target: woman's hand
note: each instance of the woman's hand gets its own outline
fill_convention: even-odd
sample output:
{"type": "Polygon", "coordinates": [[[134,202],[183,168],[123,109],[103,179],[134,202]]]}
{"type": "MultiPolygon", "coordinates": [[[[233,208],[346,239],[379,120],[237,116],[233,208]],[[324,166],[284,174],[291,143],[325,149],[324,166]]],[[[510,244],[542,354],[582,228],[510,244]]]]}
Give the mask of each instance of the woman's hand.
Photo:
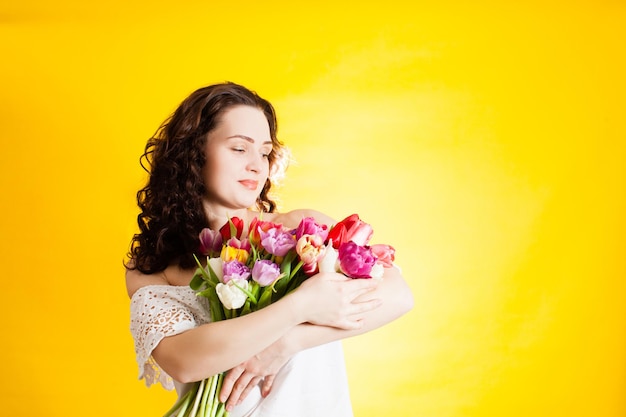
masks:
{"type": "Polygon", "coordinates": [[[220,401],[226,403],[226,410],[231,411],[233,407],[239,404],[246,398],[253,388],[262,382],[261,393],[263,397],[267,396],[271,390],[275,376],[289,359],[291,355],[287,351],[283,338],[279,340],[261,352],[245,362],[228,371],[223,381],[223,384],[219,396],[220,401]]]}
{"type": "Polygon", "coordinates": [[[378,284],[378,280],[368,279],[352,279],[338,273],[320,273],[304,281],[291,297],[294,313],[303,318],[302,322],[306,322],[348,330],[359,329],[362,325],[362,314],[373,310],[380,306],[382,302],[379,298],[363,297],[357,300],[361,296],[374,290],[378,284]]]}
{"type": "MultiPolygon", "coordinates": [[[[302,322],[349,330],[362,328],[362,314],[378,308],[382,303],[379,298],[360,297],[376,289],[379,281],[368,279],[351,279],[337,273],[320,273],[308,279],[291,295],[285,298],[290,299],[292,312],[300,317],[302,322]]],[[[253,357],[228,371],[223,383],[219,398],[221,402],[225,402],[228,411],[245,399],[252,389],[262,382],[261,394],[266,397],[271,389],[275,376],[294,353],[287,348],[286,338],[283,337],[253,357]]]]}

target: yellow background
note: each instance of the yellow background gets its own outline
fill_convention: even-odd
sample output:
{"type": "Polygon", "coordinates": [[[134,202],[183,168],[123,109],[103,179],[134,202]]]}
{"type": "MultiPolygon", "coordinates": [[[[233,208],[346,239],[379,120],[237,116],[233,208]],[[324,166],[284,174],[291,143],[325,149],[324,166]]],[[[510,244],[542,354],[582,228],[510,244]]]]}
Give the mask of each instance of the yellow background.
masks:
{"type": "Polygon", "coordinates": [[[375,227],[374,242],[392,244],[417,301],[412,313],[385,328],[344,342],[356,417],[391,415],[430,417],[485,416],[626,416],[626,158],[625,75],[626,6],[623,1],[473,2],[306,2],[111,1],[100,2],[28,0],[0,6],[0,182],[2,281],[0,312],[2,320],[0,407],[2,416],[157,416],[171,406],[173,394],[139,382],[128,325],[128,302],[124,287],[122,261],[135,227],[135,192],[146,179],[137,162],[146,140],[187,94],[208,83],[230,80],[249,86],[273,102],[279,112],[280,136],[291,148],[296,159],[280,192],[281,208],[314,207],[338,219],[355,211],[375,227]]]}

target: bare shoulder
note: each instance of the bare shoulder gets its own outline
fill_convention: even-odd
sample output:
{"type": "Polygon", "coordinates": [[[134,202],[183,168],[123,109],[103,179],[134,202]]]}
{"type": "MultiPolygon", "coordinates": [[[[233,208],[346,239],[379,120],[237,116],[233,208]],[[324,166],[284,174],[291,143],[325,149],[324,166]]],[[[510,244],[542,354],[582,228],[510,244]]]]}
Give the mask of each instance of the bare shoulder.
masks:
{"type": "Polygon", "coordinates": [[[283,213],[276,213],[272,220],[273,222],[282,224],[289,228],[295,228],[303,218],[309,217],[313,217],[318,223],[330,226],[337,222],[329,216],[316,210],[310,209],[296,209],[291,211],[283,213]]]}
{"type": "Polygon", "coordinates": [[[137,270],[126,269],[126,285],[128,296],[132,297],[135,292],[140,288],[150,285],[167,285],[169,284],[166,278],[165,274],[161,273],[153,274],[144,274],[137,270]]]}

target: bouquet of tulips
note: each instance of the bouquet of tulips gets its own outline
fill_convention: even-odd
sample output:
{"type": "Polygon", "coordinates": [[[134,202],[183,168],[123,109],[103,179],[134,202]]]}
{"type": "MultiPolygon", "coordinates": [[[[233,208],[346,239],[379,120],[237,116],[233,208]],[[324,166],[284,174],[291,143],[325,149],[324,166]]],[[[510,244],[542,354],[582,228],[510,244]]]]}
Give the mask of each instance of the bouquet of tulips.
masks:
{"type": "MultiPolygon", "coordinates": [[[[303,218],[296,229],[288,229],[279,224],[255,219],[250,223],[248,238],[242,238],[243,220],[233,217],[218,231],[203,229],[200,234],[200,251],[207,259],[203,265],[196,257],[198,268],[190,283],[191,288],[200,296],[208,298],[212,320],[217,321],[241,316],[260,309],[279,299],[295,289],[307,278],[319,272],[340,272],[351,278],[382,278],[385,267],[392,267],[395,251],[390,245],[368,245],[373,233],[371,226],[361,220],[356,213],[331,227],[318,223],[311,217],[303,218]]],[[[166,413],[164,417],[225,417],[229,414],[217,397],[225,374],[221,373],[193,384],[192,388],[166,413]]]]}

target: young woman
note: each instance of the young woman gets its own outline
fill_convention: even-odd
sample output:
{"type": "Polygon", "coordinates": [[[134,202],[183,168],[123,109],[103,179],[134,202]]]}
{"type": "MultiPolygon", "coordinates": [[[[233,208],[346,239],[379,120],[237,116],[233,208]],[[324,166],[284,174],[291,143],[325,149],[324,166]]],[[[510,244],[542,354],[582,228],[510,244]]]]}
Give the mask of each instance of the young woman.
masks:
{"type": "Polygon", "coordinates": [[[140,373],[148,385],[158,381],[170,390],[174,386],[181,396],[189,384],[228,370],[220,395],[232,417],[249,416],[352,416],[340,340],[372,330],[397,318],[413,308],[413,297],[398,268],[385,268],[383,280],[349,279],[339,273],[319,273],[308,279],[294,292],[261,310],[235,319],[211,322],[205,303],[188,286],[196,268],[192,255],[198,252],[200,231],[206,227],[217,230],[233,217],[242,218],[246,227],[255,216],[294,229],[303,217],[314,217],[318,223],[333,225],[334,220],[319,212],[307,209],[278,214],[269,194],[273,177],[284,168],[284,148],[277,138],[276,115],[271,104],[243,86],[232,83],[222,83],[199,89],[189,96],[148,142],[143,156],[149,176],[148,184],[137,193],[141,212],[138,217],[139,233],[134,236],[127,264],[126,283],[131,302],[131,326],[140,373]]]}

